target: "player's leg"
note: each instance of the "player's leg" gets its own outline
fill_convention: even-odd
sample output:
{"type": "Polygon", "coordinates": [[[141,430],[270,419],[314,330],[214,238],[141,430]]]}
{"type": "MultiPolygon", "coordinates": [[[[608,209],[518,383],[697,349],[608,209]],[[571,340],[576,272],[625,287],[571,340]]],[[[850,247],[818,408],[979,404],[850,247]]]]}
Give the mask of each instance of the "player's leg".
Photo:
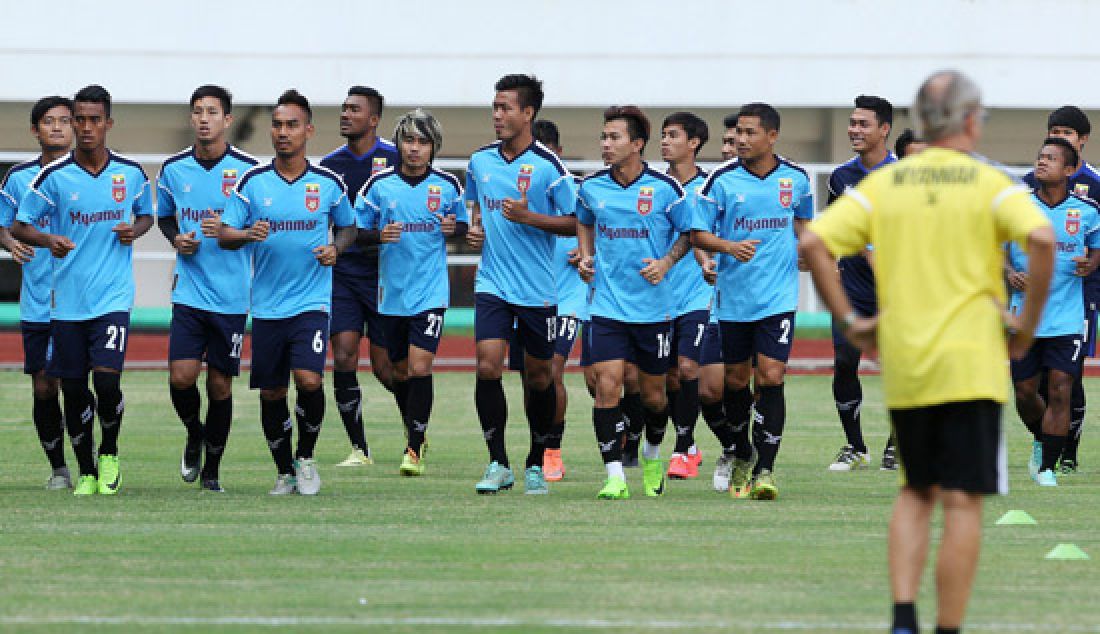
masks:
{"type": "Polygon", "coordinates": [[[118,442],[124,410],[124,399],[120,383],[128,337],[130,314],[126,312],[114,312],[89,322],[92,345],[89,354],[97,413],[100,419],[101,439],[98,452],[99,494],[112,495],[118,492],[121,481],[118,452],[118,442]]]}
{"type": "Polygon", "coordinates": [[[1015,405],[1019,417],[1032,436],[1031,448],[1028,464],[1029,475],[1033,480],[1037,477],[1042,459],[1042,425],[1048,405],[1040,392],[1041,379],[1046,375],[1042,370],[1042,358],[1043,340],[1037,338],[1022,360],[1011,360],[1010,367],[1014,387],[1015,405]]]}
{"type": "Polygon", "coordinates": [[[289,351],[290,332],[289,327],[293,319],[272,319],[252,318],[252,361],[249,387],[260,390],[261,418],[262,429],[277,472],[275,485],[271,491],[270,495],[283,495],[295,493],[297,489],[293,460],[292,435],[293,426],[287,400],[288,386],[291,373],[289,351]]]}
{"type": "Polygon", "coordinates": [[[778,495],[778,489],[774,479],[775,462],[780,446],[786,418],[786,408],[784,392],[785,373],[793,338],[794,312],[772,316],[757,322],[754,340],[759,397],[755,406],[756,416],[754,435],[759,458],[754,468],[754,480],[750,494],[753,499],[775,499],[778,495]]]}
{"type": "MultiPolygon", "coordinates": [[[[434,389],[432,369],[444,322],[444,308],[423,312],[408,321],[405,367],[408,385],[407,416],[408,441],[401,468],[401,474],[416,476],[423,475],[427,431],[434,400],[434,389]]],[[[391,332],[387,331],[387,343],[391,332]]],[[[395,375],[398,370],[395,362],[395,375]]]]}
{"type": "Polygon", "coordinates": [[[729,491],[738,496],[747,491],[748,479],[757,460],[756,450],[751,441],[751,421],[754,398],[750,383],[754,373],[753,360],[755,322],[720,322],[725,388],[723,395],[723,404],[726,417],[733,430],[733,450],[735,462],[729,491]],[[743,468],[748,464],[748,472],[743,468]]]}
{"type": "Polygon", "coordinates": [[[509,307],[502,299],[488,293],[477,293],[475,300],[475,330],[477,370],[475,392],[475,406],[489,455],[489,463],[482,478],[474,487],[479,494],[490,494],[513,487],[514,481],[505,445],[505,431],[508,413],[502,382],[503,365],[508,342],[513,328],[514,317],[509,307]]]}
{"type": "Polygon", "coordinates": [[[360,289],[354,278],[337,271],[333,273],[331,322],[333,363],[333,393],[342,422],[352,448],[348,457],[337,465],[351,467],[371,464],[370,450],[367,443],[362,415],[362,393],[357,376],[360,352],[360,344],[366,320],[366,306],[359,296],[360,289]]]}
{"type": "Polygon", "coordinates": [[[298,428],[298,440],[295,453],[295,473],[298,492],[304,495],[313,495],[320,491],[321,481],[314,456],[314,451],[322,426],[325,409],[325,400],[323,390],[323,379],[329,335],[329,314],[321,312],[306,312],[292,318],[290,326],[289,359],[296,391],[296,402],[295,411],[298,428]]]}
{"type": "Polygon", "coordinates": [[[1042,425],[1042,457],[1037,480],[1039,484],[1046,486],[1056,486],[1055,470],[1059,459],[1062,455],[1070,425],[1071,411],[1071,394],[1076,377],[1083,344],[1080,336],[1053,337],[1044,341],[1043,367],[1047,368],[1048,388],[1048,404],[1042,425]]]}
{"type": "MultiPolygon", "coordinates": [[[[700,381],[699,385],[700,405],[703,418],[719,442],[722,450],[715,463],[712,485],[716,491],[725,492],[730,491],[730,483],[735,457],[736,434],[726,415],[723,400],[725,389],[725,368],[722,358],[722,344],[720,326],[715,322],[707,324],[700,357],[700,381]]],[[[747,469],[751,472],[751,464],[747,469]]]]}
{"type": "Polygon", "coordinates": [[[862,434],[861,422],[862,390],[858,373],[862,353],[859,349],[849,343],[834,326],[833,331],[834,365],[832,388],[836,408],[846,439],[846,443],[837,454],[835,460],[827,467],[831,471],[848,471],[868,468],[870,464],[869,453],[862,434]]]}
{"type": "Polygon", "coordinates": [[[551,362],[555,352],[556,334],[556,308],[513,307],[525,353],[523,378],[527,388],[525,411],[530,431],[530,448],[525,464],[525,492],[529,494],[544,494],[549,491],[542,468],[546,439],[551,432],[556,414],[556,395],[551,362]]]}
{"type": "Polygon", "coordinates": [[[644,408],[642,402],[638,368],[631,358],[627,358],[624,370],[624,380],[622,400],[622,409],[626,424],[624,432],[623,461],[624,467],[639,467],[638,454],[645,426],[644,408]]]}
{"type": "Polygon", "coordinates": [[[369,352],[372,373],[381,386],[391,393],[403,421],[407,415],[404,405],[407,401],[408,383],[400,383],[395,379],[393,367],[389,357],[386,339],[386,330],[383,326],[383,315],[377,312],[375,304],[372,303],[365,308],[366,313],[367,335],[370,341],[369,352]]]}
{"type": "Polygon", "coordinates": [[[185,305],[173,304],[169,335],[169,389],[172,405],[186,431],[186,437],[180,465],[180,475],[185,482],[193,482],[198,478],[201,466],[204,432],[201,414],[201,398],[197,383],[207,347],[208,333],[204,317],[205,312],[185,305]]]}
{"type": "Polygon", "coordinates": [[[59,397],[59,382],[56,378],[48,376],[46,372],[50,341],[50,327],[48,323],[42,324],[21,321],[21,328],[24,356],[24,373],[31,377],[33,403],[32,408],[32,420],[41,445],[53,471],[46,484],[46,488],[51,490],[72,488],[71,475],[65,461],[63,438],[63,418],[59,397]]]}
{"type": "Polygon", "coordinates": [[[95,454],[94,430],[95,398],[88,386],[88,369],[91,340],[88,322],[52,321],[50,349],[46,370],[48,375],[59,380],[63,403],[64,421],[78,465],[80,475],[74,490],[74,495],[92,495],[98,492],[98,472],[95,454]]]}
{"type": "Polygon", "coordinates": [[[545,450],[543,461],[543,471],[547,481],[559,481],[565,476],[561,453],[561,445],[565,430],[568,401],[568,393],[564,382],[565,370],[570,355],[581,330],[581,323],[577,318],[559,315],[556,321],[557,332],[554,355],[551,361],[551,371],[555,394],[555,413],[550,430],[546,433],[545,450]]]}
{"type": "Polygon", "coordinates": [[[223,492],[219,482],[220,467],[230,432],[233,411],[232,388],[233,378],[239,375],[241,354],[243,346],[247,315],[209,314],[209,344],[207,350],[207,379],[206,383],[208,406],[204,430],[204,445],[205,455],[201,475],[202,489],[217,492],[223,492]]]}
{"type": "Polygon", "coordinates": [[[671,321],[657,324],[627,324],[626,328],[632,355],[639,371],[639,383],[644,410],[645,427],[641,455],[644,489],[646,496],[659,496],[663,494],[666,471],[666,465],[660,458],[660,446],[666,433],[669,417],[669,411],[666,388],[666,380],[673,343],[671,321]]]}
{"type": "Polygon", "coordinates": [[[620,403],[622,398],[625,369],[625,358],[628,354],[629,341],[624,324],[600,317],[593,317],[584,335],[590,348],[590,357],[595,383],[593,414],[594,431],[607,476],[604,485],[596,496],[602,499],[625,499],[629,497],[623,466],[622,434],[627,426],[620,403]]]}
{"type": "Polygon", "coordinates": [[[676,398],[669,400],[670,413],[676,433],[676,441],[669,467],[669,476],[675,478],[694,478],[698,476],[698,470],[702,457],[696,446],[694,432],[700,409],[699,395],[700,362],[709,313],[705,310],[685,314],[675,320],[673,328],[673,345],[675,349],[675,368],[668,373],[669,378],[675,375],[679,387],[674,391],[669,387],[669,392],[677,394],[676,398]]]}
{"type": "Polygon", "coordinates": [[[1071,413],[1070,428],[1059,467],[1059,471],[1064,474],[1071,474],[1076,472],[1079,467],[1078,450],[1085,420],[1086,408],[1086,399],[1084,387],[1084,371],[1085,359],[1089,357],[1096,357],[1096,341],[1098,314],[1094,304],[1090,303],[1086,308],[1086,317],[1084,325],[1084,351],[1080,356],[1078,372],[1071,396],[1071,413]]]}

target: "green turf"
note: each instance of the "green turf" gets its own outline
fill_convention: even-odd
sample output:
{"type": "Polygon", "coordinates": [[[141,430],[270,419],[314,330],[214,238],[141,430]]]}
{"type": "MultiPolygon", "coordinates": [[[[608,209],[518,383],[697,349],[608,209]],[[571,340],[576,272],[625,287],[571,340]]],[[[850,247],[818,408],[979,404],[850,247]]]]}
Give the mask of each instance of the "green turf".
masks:
{"type": "MultiPolygon", "coordinates": [[[[777,470],[782,497],[775,503],[734,500],[709,490],[709,475],[717,443],[703,425],[698,434],[707,460],[700,481],[674,482],[659,501],[643,497],[639,470],[627,471],[634,498],[623,502],[596,501],[603,474],[593,439],[588,398],[577,375],[567,377],[572,398],[564,452],[568,477],[547,496],[525,497],[519,476],[516,490],[493,497],[475,496],[473,486],[484,467],[485,453],[473,407],[473,377],[468,374],[438,374],[427,476],[413,481],[396,475],[404,439],[390,399],[363,374],[369,437],[377,464],[352,471],[331,466],[347,455],[347,442],[331,399],[318,453],[324,487],[319,498],[266,496],[275,475],[258,423],[257,397],[238,384],[235,423],[221,477],[228,495],[201,494],[177,476],[183,434],[168,402],[164,372],[131,372],[124,376],[127,411],[121,438],[122,494],[77,500],[66,493],[40,490],[48,471],[29,421],[29,383],[23,375],[4,371],[0,376],[0,430],[5,449],[0,468],[0,580],[0,631],[271,631],[348,631],[372,625],[389,632],[456,631],[582,631],[622,624],[620,631],[651,631],[682,622],[692,631],[882,631],[890,610],[885,569],[885,527],[895,488],[895,475],[876,470],[886,428],[878,378],[867,378],[864,417],[876,471],[833,475],[825,469],[842,441],[826,377],[792,377],[787,385],[789,419],[777,470]]],[[[1026,478],[1026,436],[1011,412],[1008,416],[1012,494],[989,501],[983,559],[967,622],[985,632],[1012,625],[1031,631],[1100,631],[1100,534],[1096,529],[1100,432],[1085,434],[1083,473],[1061,479],[1059,489],[1041,491],[1026,478]],[[1093,557],[1091,561],[1045,562],[1042,556],[1058,542],[1075,542],[1093,557]],[[1036,527],[993,527],[994,521],[1007,509],[1025,509],[1040,522],[1036,527]]],[[[512,460],[522,465],[527,439],[514,377],[509,378],[512,460]]],[[[920,604],[923,623],[933,624],[930,574],[920,604]]],[[[1100,386],[1089,381],[1091,402],[1100,403],[1100,386]]]]}

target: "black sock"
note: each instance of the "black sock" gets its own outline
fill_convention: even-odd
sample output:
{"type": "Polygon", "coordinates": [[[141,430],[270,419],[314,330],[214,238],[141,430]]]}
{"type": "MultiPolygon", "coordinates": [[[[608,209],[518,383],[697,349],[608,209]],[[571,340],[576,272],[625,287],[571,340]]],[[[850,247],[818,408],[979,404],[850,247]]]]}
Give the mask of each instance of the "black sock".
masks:
{"type": "Polygon", "coordinates": [[[393,395],[403,421],[407,420],[409,415],[408,410],[408,398],[409,388],[408,381],[399,381],[394,379],[390,390],[393,395]]]}
{"type": "Polygon", "coordinates": [[[957,627],[951,628],[941,626],[937,626],[935,630],[935,634],[959,634],[960,630],[961,629],[957,627]]]}
{"type": "Polygon", "coordinates": [[[672,390],[666,388],[666,397],[667,405],[670,415],[673,416],[676,409],[677,401],[680,395],[680,389],[672,390]]]}
{"type": "Polygon", "coordinates": [[[433,404],[434,396],[433,376],[429,375],[420,377],[410,377],[407,382],[408,393],[407,400],[407,428],[408,432],[407,447],[413,450],[419,456],[422,450],[433,404]]]}
{"type": "Polygon", "coordinates": [[[530,427],[530,447],[525,466],[528,468],[532,466],[542,466],[547,437],[553,427],[553,422],[556,412],[556,388],[551,382],[544,390],[530,389],[526,405],[526,413],[530,427]]]}
{"type": "Polygon", "coordinates": [[[80,379],[62,379],[61,388],[64,404],[64,419],[81,475],[89,475],[98,476],[96,464],[94,441],[94,420],[95,398],[87,386],[87,377],[80,379]]]}
{"type": "Polygon", "coordinates": [[[624,432],[626,436],[623,454],[636,456],[645,427],[645,415],[641,397],[640,393],[625,393],[621,401],[621,411],[626,423],[624,432]]]}
{"type": "Polygon", "coordinates": [[[563,419],[554,423],[546,435],[545,448],[549,450],[560,450],[564,434],[565,424],[566,424],[564,418],[563,419]]]}
{"type": "Polygon", "coordinates": [[[204,432],[205,458],[202,468],[202,479],[218,479],[220,464],[229,436],[232,417],[232,396],[223,400],[209,400],[204,432]]]}
{"type": "Polygon", "coordinates": [[[1071,416],[1069,432],[1062,455],[1062,459],[1076,462],[1086,411],[1086,402],[1083,384],[1083,373],[1078,375],[1071,393],[1071,416]]]}
{"type": "Polygon", "coordinates": [[[919,634],[916,611],[914,603],[894,603],[893,616],[892,634],[919,634]]]}
{"type": "Polygon", "coordinates": [[[323,389],[308,391],[298,389],[297,393],[295,410],[298,427],[298,444],[295,457],[311,459],[321,430],[325,409],[325,401],[323,389]]]}
{"type": "Polygon", "coordinates": [[[1042,443],[1043,447],[1040,471],[1052,470],[1056,467],[1058,459],[1061,457],[1066,440],[1066,436],[1058,436],[1044,433],[1042,443]]]}
{"type": "Polygon", "coordinates": [[[858,373],[860,354],[858,349],[846,345],[837,347],[834,354],[834,370],[832,382],[832,390],[836,407],[847,441],[857,452],[864,453],[868,451],[862,435],[860,416],[862,400],[862,391],[858,373]]]}
{"type": "Polygon", "coordinates": [[[337,371],[333,373],[334,391],[334,396],[340,416],[350,443],[354,447],[366,452],[368,448],[361,411],[361,391],[357,378],[357,373],[353,371],[337,371]]]}
{"type": "Polygon", "coordinates": [[[596,436],[601,456],[605,464],[612,462],[622,462],[621,438],[626,426],[621,408],[617,407],[611,408],[593,408],[593,422],[596,436]]]}
{"type": "Polygon", "coordinates": [[[667,407],[657,410],[652,410],[647,407],[644,408],[645,422],[645,436],[647,443],[651,446],[659,446],[662,442],[666,433],[669,416],[667,407]]]}
{"type": "Polygon", "coordinates": [[[676,441],[674,452],[685,453],[695,444],[694,431],[699,413],[699,379],[685,380],[681,379],[680,384],[681,388],[671,410],[676,433],[676,441]]]}
{"type": "Polygon", "coordinates": [[[201,397],[198,387],[194,384],[182,389],[169,385],[170,398],[177,415],[186,429],[190,439],[201,439],[203,435],[203,428],[200,415],[201,405],[201,397]]]}
{"type": "Polygon", "coordinates": [[[735,455],[742,460],[750,460],[752,453],[752,444],[750,440],[750,414],[753,404],[753,393],[747,386],[738,390],[726,389],[724,395],[724,407],[727,420],[732,428],[734,436],[734,442],[733,447],[735,455]]]}
{"type": "Polygon", "coordinates": [[[896,441],[895,436],[892,430],[888,438],[885,449],[892,449],[896,447],[896,441]]]}
{"type": "Polygon", "coordinates": [[[117,443],[120,432],[121,422],[125,407],[124,398],[120,388],[120,375],[117,373],[93,371],[93,386],[96,394],[97,410],[100,420],[102,436],[99,449],[99,455],[118,455],[117,443]]]}
{"type": "Polygon", "coordinates": [[[777,386],[760,386],[760,397],[756,407],[760,423],[759,428],[758,441],[755,445],[760,456],[754,472],[758,473],[765,469],[774,471],[774,464],[781,440],[785,421],[785,409],[784,386],[781,384],[777,386]]]}
{"type": "Polygon", "coordinates": [[[509,466],[508,458],[505,444],[505,431],[507,419],[507,403],[504,392],[501,379],[480,379],[476,380],[475,395],[475,406],[483,432],[483,437],[486,443],[490,456],[490,460],[496,462],[505,467],[509,466]]]}
{"type": "Polygon", "coordinates": [[[736,444],[735,435],[732,425],[727,420],[722,402],[719,401],[714,403],[701,403],[701,409],[703,418],[718,440],[723,449],[723,453],[732,454],[736,444]]]}
{"type": "Polygon", "coordinates": [[[261,398],[261,419],[264,434],[279,474],[284,475],[293,475],[294,471],[293,465],[292,440],[292,424],[286,398],[270,401],[261,398]]]}
{"type": "Polygon", "coordinates": [[[63,443],[62,410],[57,396],[46,398],[34,398],[32,408],[32,416],[34,425],[42,447],[53,469],[58,469],[66,466],[63,443]]]}

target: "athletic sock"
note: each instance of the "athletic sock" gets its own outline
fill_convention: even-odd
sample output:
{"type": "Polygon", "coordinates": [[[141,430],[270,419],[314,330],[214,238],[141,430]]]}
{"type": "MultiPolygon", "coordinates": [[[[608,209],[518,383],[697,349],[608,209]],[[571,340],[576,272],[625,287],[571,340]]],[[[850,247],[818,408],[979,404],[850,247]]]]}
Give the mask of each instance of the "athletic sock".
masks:
{"type": "Polygon", "coordinates": [[[541,467],[546,446],[546,437],[552,428],[556,410],[556,388],[552,382],[545,388],[539,391],[533,388],[528,391],[529,395],[525,407],[530,429],[530,447],[525,467],[537,466],[541,467]]]}
{"type": "Polygon", "coordinates": [[[618,463],[621,471],[622,452],[621,437],[626,425],[621,407],[603,408],[593,407],[593,421],[595,433],[601,456],[605,465],[612,463],[618,463]]]}
{"type": "Polygon", "coordinates": [[[121,423],[125,407],[124,398],[120,388],[120,375],[116,373],[94,371],[93,376],[93,386],[96,394],[97,410],[100,420],[102,435],[99,450],[99,455],[112,455],[117,456],[118,452],[117,442],[119,438],[121,423]]]}
{"type": "Polygon", "coordinates": [[[66,466],[63,443],[62,410],[57,396],[46,398],[34,397],[32,408],[32,417],[35,428],[42,447],[53,469],[58,469],[66,466]]]}
{"type": "Polygon", "coordinates": [[[231,396],[223,400],[209,400],[204,432],[205,458],[202,468],[202,479],[218,479],[220,466],[229,435],[232,417],[233,402],[231,396]]]}
{"type": "Polygon", "coordinates": [[[261,420],[264,434],[277,469],[280,475],[294,475],[291,431],[293,426],[291,420],[286,398],[274,400],[265,400],[261,398],[261,420]]]}
{"type": "Polygon", "coordinates": [[[862,390],[858,375],[859,359],[858,353],[854,355],[838,351],[835,357],[832,389],[837,410],[846,438],[846,442],[858,452],[867,453],[867,448],[862,433],[860,416],[862,400],[862,390]]]}
{"type": "Polygon", "coordinates": [[[648,446],[655,447],[659,447],[663,440],[666,432],[669,418],[667,407],[660,410],[652,410],[647,407],[644,408],[645,424],[645,439],[648,446]]]}
{"type": "Polygon", "coordinates": [[[361,410],[362,399],[360,386],[357,379],[357,373],[353,371],[335,371],[333,375],[334,391],[334,398],[348,438],[352,446],[366,452],[368,448],[361,410]]]}
{"type": "Polygon", "coordinates": [[[399,381],[394,379],[390,390],[398,407],[402,420],[405,421],[408,417],[408,392],[409,390],[408,381],[399,381]]]}
{"type": "Polygon", "coordinates": [[[1086,411],[1086,402],[1083,384],[1083,374],[1079,374],[1073,386],[1071,394],[1071,416],[1069,432],[1063,451],[1062,458],[1076,462],[1086,411]]]}
{"type": "Polygon", "coordinates": [[[640,393],[625,393],[621,401],[621,409],[626,425],[624,432],[626,436],[624,450],[624,455],[636,456],[645,427],[645,415],[640,393]]]}
{"type": "Polygon", "coordinates": [[[507,403],[504,392],[501,379],[485,379],[477,378],[475,389],[475,406],[489,453],[490,461],[494,461],[505,467],[510,466],[505,445],[505,431],[507,419],[507,403]]]}
{"type": "Polygon", "coordinates": [[[94,418],[95,398],[87,386],[87,377],[79,379],[62,379],[61,388],[64,404],[64,419],[81,475],[92,475],[98,477],[94,444],[94,418]]]}
{"type": "Polygon", "coordinates": [[[734,429],[727,419],[722,402],[718,401],[714,403],[701,403],[701,409],[703,418],[719,442],[725,454],[732,454],[736,443],[734,429]]]}
{"type": "Polygon", "coordinates": [[[862,400],[840,401],[835,401],[836,408],[842,424],[846,438],[847,443],[857,452],[862,453],[867,453],[868,451],[862,435],[860,415],[862,400]]]}
{"type": "Polygon", "coordinates": [[[670,409],[676,433],[675,453],[686,453],[695,444],[694,431],[699,413],[699,379],[687,380],[681,379],[680,384],[680,390],[675,401],[670,401],[670,409]]]}
{"type": "Polygon", "coordinates": [[[950,627],[937,626],[935,630],[935,634],[959,634],[961,628],[955,627],[950,627]]]}
{"type": "Polygon", "coordinates": [[[1056,467],[1058,460],[1061,456],[1066,442],[1066,436],[1058,436],[1044,433],[1042,443],[1042,459],[1039,471],[1052,470],[1056,467]]]}
{"type": "Polygon", "coordinates": [[[738,390],[726,389],[724,395],[724,407],[727,419],[733,431],[733,449],[736,456],[742,460],[750,460],[752,453],[752,447],[750,439],[750,414],[753,404],[753,397],[752,392],[747,386],[738,390]]]}
{"type": "Polygon", "coordinates": [[[556,422],[551,426],[550,430],[546,435],[546,440],[545,447],[549,450],[560,450],[563,439],[566,422],[563,418],[562,420],[556,422]]]}
{"type": "Polygon", "coordinates": [[[433,376],[429,375],[419,377],[410,377],[407,382],[407,422],[407,428],[408,432],[407,447],[411,449],[419,456],[422,450],[433,404],[434,396],[433,376]]]}
{"type": "Polygon", "coordinates": [[[201,396],[197,386],[193,384],[185,388],[180,388],[170,385],[169,389],[171,402],[179,418],[186,429],[190,439],[201,439],[203,435],[203,428],[200,414],[201,406],[201,396]]]}
{"type": "Polygon", "coordinates": [[[785,422],[785,409],[784,386],[782,384],[775,386],[760,386],[760,397],[757,407],[757,414],[759,418],[759,432],[756,447],[759,454],[759,459],[755,470],[757,474],[765,469],[774,471],[774,464],[781,440],[785,422]]]}
{"type": "Polygon", "coordinates": [[[297,389],[296,405],[295,410],[298,426],[298,444],[295,457],[309,459],[313,457],[314,451],[322,426],[325,409],[325,402],[323,389],[319,388],[311,391],[297,389]]]}
{"type": "Polygon", "coordinates": [[[893,609],[893,623],[891,631],[892,634],[919,634],[915,604],[911,602],[905,603],[895,603],[893,609]]]}

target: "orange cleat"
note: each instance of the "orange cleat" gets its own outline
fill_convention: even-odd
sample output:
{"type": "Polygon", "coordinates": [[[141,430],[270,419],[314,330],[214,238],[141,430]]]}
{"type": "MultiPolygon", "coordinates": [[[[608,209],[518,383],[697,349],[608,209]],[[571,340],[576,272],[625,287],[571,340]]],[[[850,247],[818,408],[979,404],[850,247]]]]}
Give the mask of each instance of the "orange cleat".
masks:
{"type": "Polygon", "coordinates": [[[679,480],[692,478],[698,476],[698,470],[697,466],[692,464],[687,454],[681,453],[674,453],[669,460],[669,466],[667,472],[667,476],[671,479],[675,479],[679,480]]]}
{"type": "Polygon", "coordinates": [[[563,479],[565,471],[561,456],[561,449],[546,449],[544,453],[543,470],[546,481],[559,481],[563,479]]]}

